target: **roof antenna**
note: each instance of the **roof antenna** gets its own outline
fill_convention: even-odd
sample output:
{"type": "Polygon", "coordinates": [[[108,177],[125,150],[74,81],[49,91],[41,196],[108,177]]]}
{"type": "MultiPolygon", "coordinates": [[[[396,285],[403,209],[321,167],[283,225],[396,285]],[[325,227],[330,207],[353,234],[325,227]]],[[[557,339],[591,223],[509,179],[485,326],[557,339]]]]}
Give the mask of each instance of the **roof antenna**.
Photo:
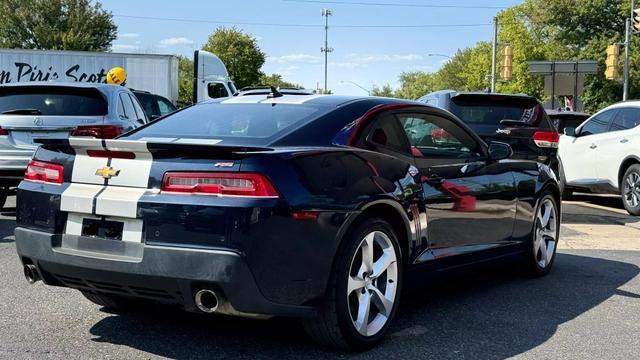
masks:
{"type": "Polygon", "coordinates": [[[277,98],[285,96],[277,90],[276,87],[272,86],[270,86],[271,92],[267,97],[268,98],[277,98]]]}

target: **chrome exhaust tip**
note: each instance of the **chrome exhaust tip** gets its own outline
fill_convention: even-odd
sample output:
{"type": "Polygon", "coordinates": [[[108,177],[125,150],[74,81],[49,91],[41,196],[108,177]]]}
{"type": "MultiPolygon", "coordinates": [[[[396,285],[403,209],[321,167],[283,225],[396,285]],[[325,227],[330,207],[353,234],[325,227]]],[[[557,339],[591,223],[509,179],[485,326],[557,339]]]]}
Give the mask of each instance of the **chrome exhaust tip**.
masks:
{"type": "Polygon", "coordinates": [[[220,303],[217,295],[214,291],[206,289],[200,289],[195,295],[195,303],[198,309],[205,313],[212,313],[216,312],[220,303]]]}
{"type": "Polygon", "coordinates": [[[29,264],[25,265],[24,264],[23,270],[25,278],[28,282],[29,284],[33,284],[36,282],[41,280],[40,276],[35,265],[29,264]]]}

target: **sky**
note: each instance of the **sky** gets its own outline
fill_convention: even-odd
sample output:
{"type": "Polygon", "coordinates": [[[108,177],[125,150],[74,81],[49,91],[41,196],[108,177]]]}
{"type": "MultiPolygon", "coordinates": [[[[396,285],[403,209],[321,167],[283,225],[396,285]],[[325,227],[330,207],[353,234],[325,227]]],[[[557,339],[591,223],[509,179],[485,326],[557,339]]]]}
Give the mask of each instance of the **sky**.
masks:
{"type": "Polygon", "coordinates": [[[321,14],[323,8],[331,9],[332,15],[329,19],[329,47],[333,49],[328,58],[328,86],[335,94],[352,95],[363,95],[374,86],[380,87],[387,84],[397,88],[399,74],[408,71],[436,71],[448,59],[443,56],[428,56],[434,54],[451,56],[460,48],[472,47],[477,41],[490,41],[492,36],[491,20],[500,9],[522,3],[516,0],[266,0],[153,1],[148,0],[101,0],[103,7],[113,13],[119,34],[112,47],[114,52],[181,54],[192,59],[194,50],[199,49],[218,26],[234,26],[257,39],[258,47],[268,55],[262,70],[267,74],[278,73],[286,80],[311,89],[324,86],[324,54],[320,52],[325,43],[324,19],[321,14]]]}

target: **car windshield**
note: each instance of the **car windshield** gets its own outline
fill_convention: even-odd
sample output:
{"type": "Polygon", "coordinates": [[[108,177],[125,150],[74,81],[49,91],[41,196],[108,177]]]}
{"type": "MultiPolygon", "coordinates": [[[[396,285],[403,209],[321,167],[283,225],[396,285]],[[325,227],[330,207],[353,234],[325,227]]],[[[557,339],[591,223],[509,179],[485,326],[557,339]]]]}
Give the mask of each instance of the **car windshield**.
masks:
{"type": "Polygon", "coordinates": [[[199,104],[175,113],[136,131],[127,137],[134,139],[149,138],[180,138],[217,139],[224,141],[238,143],[265,143],[261,139],[268,138],[314,119],[329,110],[329,108],[310,105],[261,103],[257,104],[235,103],[226,103],[209,103],[199,104]]]}
{"type": "Polygon", "coordinates": [[[0,88],[0,113],[7,115],[40,115],[63,116],[102,116],[108,114],[108,105],[106,101],[98,90],[91,88],[80,88],[56,86],[8,86],[0,88]]]}
{"type": "Polygon", "coordinates": [[[509,120],[526,124],[536,125],[540,120],[540,113],[537,102],[526,99],[517,99],[501,97],[484,96],[480,97],[456,97],[452,98],[450,111],[466,123],[474,125],[494,125],[499,126],[503,120],[509,120]]]}

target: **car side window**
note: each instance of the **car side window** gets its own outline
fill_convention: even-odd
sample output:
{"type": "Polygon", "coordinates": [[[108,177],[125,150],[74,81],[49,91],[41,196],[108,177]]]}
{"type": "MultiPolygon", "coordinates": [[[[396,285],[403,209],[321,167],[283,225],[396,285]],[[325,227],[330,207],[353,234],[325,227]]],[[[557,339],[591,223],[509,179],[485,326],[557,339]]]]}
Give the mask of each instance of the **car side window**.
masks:
{"type": "Polygon", "coordinates": [[[146,123],[147,121],[147,117],[145,112],[141,106],[139,101],[138,100],[133,94],[129,94],[130,97],[137,115],[137,119],[141,121],[142,123],[146,123]]]}
{"type": "Polygon", "coordinates": [[[398,114],[398,119],[408,138],[411,146],[411,151],[414,156],[418,157],[442,159],[471,159],[483,157],[480,145],[471,135],[451,121],[441,117],[423,114],[398,114]]]}
{"type": "Polygon", "coordinates": [[[366,138],[369,143],[398,152],[404,153],[408,153],[408,147],[404,135],[398,125],[396,117],[392,114],[386,114],[379,117],[373,125],[366,138]]]}
{"type": "Polygon", "coordinates": [[[124,118],[131,120],[135,120],[137,119],[134,107],[132,102],[130,98],[126,93],[122,92],[119,96],[122,104],[124,108],[124,118]]]}
{"type": "Polygon", "coordinates": [[[613,110],[609,110],[597,115],[592,118],[584,125],[580,131],[580,136],[586,136],[598,134],[607,132],[612,119],[617,112],[614,108],[613,110]]]}
{"type": "Polygon", "coordinates": [[[159,110],[160,115],[163,116],[169,113],[174,111],[174,109],[173,104],[168,103],[165,99],[158,97],[157,102],[159,110]]]}
{"type": "Polygon", "coordinates": [[[634,128],[640,124],[640,108],[624,108],[619,110],[611,125],[610,131],[617,131],[630,129],[634,128]]]}
{"type": "Polygon", "coordinates": [[[210,98],[218,98],[227,97],[230,95],[229,94],[227,90],[223,84],[219,83],[209,83],[208,86],[208,94],[210,98]]]}

